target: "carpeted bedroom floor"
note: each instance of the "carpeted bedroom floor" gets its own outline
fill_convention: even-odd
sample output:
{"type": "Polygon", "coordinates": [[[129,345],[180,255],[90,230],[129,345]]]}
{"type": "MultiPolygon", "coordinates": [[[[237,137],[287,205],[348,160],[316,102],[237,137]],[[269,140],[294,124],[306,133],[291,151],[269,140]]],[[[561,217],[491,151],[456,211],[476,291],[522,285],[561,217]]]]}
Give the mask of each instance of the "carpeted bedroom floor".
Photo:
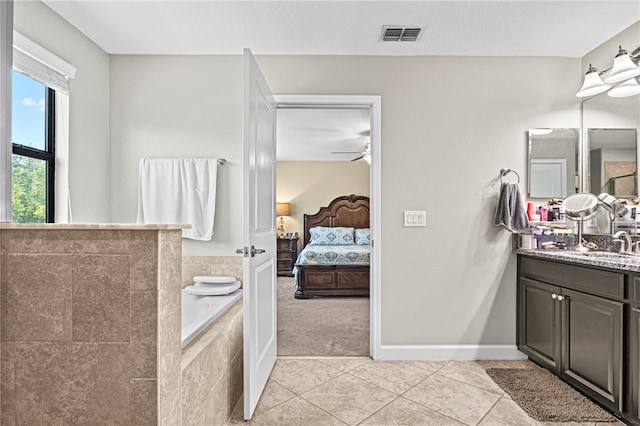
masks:
{"type": "Polygon", "coordinates": [[[285,277],[278,277],[278,299],[277,304],[278,314],[277,318],[278,330],[278,356],[369,356],[369,297],[321,297],[299,300],[294,298],[294,283],[293,278],[285,277]]]}

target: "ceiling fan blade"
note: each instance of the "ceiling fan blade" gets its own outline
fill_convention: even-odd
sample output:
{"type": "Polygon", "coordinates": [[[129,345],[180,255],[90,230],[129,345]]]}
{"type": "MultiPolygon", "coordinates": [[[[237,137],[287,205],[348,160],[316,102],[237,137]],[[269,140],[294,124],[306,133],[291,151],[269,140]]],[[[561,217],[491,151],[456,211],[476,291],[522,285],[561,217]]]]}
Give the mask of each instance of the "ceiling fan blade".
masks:
{"type": "Polygon", "coordinates": [[[365,157],[365,155],[362,155],[358,157],[351,160],[350,161],[352,162],[357,161],[365,157]]]}

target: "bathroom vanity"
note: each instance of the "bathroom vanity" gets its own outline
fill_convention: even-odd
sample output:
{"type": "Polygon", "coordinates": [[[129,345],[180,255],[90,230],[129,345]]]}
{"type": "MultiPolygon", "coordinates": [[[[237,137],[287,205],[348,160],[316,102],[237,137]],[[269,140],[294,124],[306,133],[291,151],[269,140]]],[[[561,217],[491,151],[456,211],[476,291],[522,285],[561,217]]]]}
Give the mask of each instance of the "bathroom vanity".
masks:
{"type": "Polygon", "coordinates": [[[557,251],[517,250],[518,258],[517,346],[534,362],[549,369],[577,389],[628,422],[640,426],[640,257],[621,257],[615,254],[597,253],[584,254],[557,251]]]}

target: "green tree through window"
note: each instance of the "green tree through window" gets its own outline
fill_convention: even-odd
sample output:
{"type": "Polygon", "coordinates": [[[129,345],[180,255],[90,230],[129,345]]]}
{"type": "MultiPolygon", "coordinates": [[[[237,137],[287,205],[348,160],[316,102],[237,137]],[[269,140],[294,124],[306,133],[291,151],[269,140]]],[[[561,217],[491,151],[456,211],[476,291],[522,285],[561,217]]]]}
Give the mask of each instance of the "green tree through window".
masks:
{"type": "Polygon", "coordinates": [[[55,162],[54,147],[54,91],[43,84],[14,70],[12,76],[13,80],[12,91],[12,138],[13,146],[12,169],[12,197],[13,207],[12,218],[14,223],[38,223],[53,222],[53,197],[55,162]]]}

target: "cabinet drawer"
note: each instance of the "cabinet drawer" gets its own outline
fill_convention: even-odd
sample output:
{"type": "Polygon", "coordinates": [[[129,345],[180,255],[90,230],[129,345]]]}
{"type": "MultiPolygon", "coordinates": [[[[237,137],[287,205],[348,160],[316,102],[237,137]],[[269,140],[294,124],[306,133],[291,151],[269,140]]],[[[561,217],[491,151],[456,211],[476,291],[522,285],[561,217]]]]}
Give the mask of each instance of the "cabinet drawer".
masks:
{"type": "Polygon", "coordinates": [[[292,241],[290,240],[277,239],[277,249],[280,250],[291,250],[292,248],[292,241]]]}
{"type": "Polygon", "coordinates": [[[288,251],[286,252],[277,252],[277,259],[280,260],[284,260],[293,261],[294,259],[294,257],[293,252],[288,251]]]}
{"type": "Polygon", "coordinates": [[[565,287],[597,295],[618,299],[624,299],[624,274],[605,271],[582,266],[576,266],[524,257],[521,257],[520,270],[521,276],[531,278],[550,283],[561,285],[565,287]]]}

